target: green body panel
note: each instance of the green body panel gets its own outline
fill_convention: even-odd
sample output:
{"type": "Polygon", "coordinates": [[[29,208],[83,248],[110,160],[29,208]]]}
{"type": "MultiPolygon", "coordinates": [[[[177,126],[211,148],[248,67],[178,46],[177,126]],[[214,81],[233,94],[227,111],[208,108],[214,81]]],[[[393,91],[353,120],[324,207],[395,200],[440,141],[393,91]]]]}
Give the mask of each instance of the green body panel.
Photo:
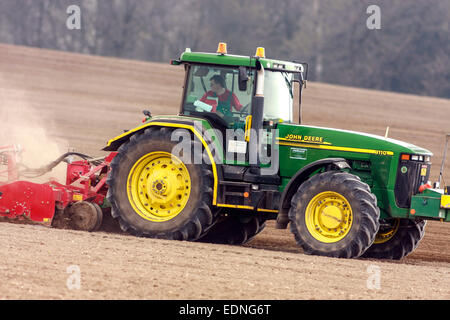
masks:
{"type": "Polygon", "coordinates": [[[413,195],[411,199],[411,210],[415,210],[414,216],[411,213],[410,217],[416,216],[434,218],[439,218],[443,220],[449,222],[450,220],[450,209],[445,209],[441,208],[441,199],[442,193],[437,190],[430,189],[426,189],[422,194],[413,195]]]}
{"type": "Polygon", "coordinates": [[[286,124],[280,123],[277,127],[279,135],[278,140],[280,163],[280,174],[283,182],[280,188],[282,192],[292,176],[305,166],[315,161],[327,158],[342,158],[353,161],[352,173],[357,175],[370,186],[372,191],[377,197],[379,206],[381,210],[381,217],[408,217],[408,209],[400,208],[396,206],[394,191],[400,153],[418,154],[428,156],[433,155],[430,151],[404,142],[379,136],[351,131],[292,124],[286,124]]]}
{"type": "MultiPolygon", "coordinates": [[[[215,160],[217,164],[223,164],[238,165],[249,166],[248,161],[237,158],[233,158],[227,159],[224,152],[220,137],[218,137],[217,132],[207,120],[202,118],[189,116],[177,115],[169,116],[163,115],[165,116],[154,116],[146,122],[145,127],[149,123],[161,121],[168,120],[175,122],[192,122],[199,131],[199,132],[203,131],[206,136],[206,141],[208,146],[213,153],[215,160]]],[[[244,123],[243,121],[242,126],[243,130],[244,123]]]]}

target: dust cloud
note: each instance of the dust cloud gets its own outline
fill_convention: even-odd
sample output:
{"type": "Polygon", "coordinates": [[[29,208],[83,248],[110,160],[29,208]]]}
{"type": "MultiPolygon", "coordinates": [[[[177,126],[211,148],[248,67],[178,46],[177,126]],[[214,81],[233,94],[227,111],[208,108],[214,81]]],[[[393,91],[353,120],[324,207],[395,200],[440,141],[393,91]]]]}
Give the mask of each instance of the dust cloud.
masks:
{"type": "MultiPolygon", "coordinates": [[[[32,107],[24,94],[19,90],[10,88],[6,89],[2,86],[0,88],[0,146],[15,145],[20,145],[22,151],[19,157],[19,162],[30,168],[39,168],[49,164],[67,151],[66,143],[63,141],[57,141],[49,136],[47,128],[51,126],[51,122],[38,113],[40,112],[32,107]]],[[[45,182],[52,178],[56,179],[58,182],[65,183],[66,163],[61,163],[49,173],[39,177],[33,178],[21,176],[19,179],[39,183],[45,182]]],[[[1,176],[0,180],[5,180],[1,176]]]]}

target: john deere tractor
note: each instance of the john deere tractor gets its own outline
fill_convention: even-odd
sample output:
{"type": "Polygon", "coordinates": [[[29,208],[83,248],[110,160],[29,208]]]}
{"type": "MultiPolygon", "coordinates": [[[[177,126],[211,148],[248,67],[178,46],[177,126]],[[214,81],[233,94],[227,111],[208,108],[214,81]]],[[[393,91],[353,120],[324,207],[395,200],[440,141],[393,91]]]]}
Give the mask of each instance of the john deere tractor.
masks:
{"type": "Polygon", "coordinates": [[[107,181],[109,189],[107,198],[111,204],[113,217],[117,219],[123,229],[138,236],[229,244],[244,244],[263,230],[268,219],[276,220],[276,228],[289,228],[301,248],[308,254],[348,258],[362,257],[401,259],[415,249],[423,236],[427,218],[450,221],[450,195],[444,190],[433,188],[428,184],[431,152],[411,144],[375,135],[301,124],[301,109],[294,121],[294,92],[299,102],[307,79],[307,64],[265,58],[264,48],[258,48],[255,56],[228,55],[225,44],[221,43],[216,53],[197,53],[187,49],[172,65],[185,67],[185,81],[179,114],[171,116],[153,116],[145,110],[146,119],[143,124],[110,140],[104,150],[116,152],[107,181]]]}

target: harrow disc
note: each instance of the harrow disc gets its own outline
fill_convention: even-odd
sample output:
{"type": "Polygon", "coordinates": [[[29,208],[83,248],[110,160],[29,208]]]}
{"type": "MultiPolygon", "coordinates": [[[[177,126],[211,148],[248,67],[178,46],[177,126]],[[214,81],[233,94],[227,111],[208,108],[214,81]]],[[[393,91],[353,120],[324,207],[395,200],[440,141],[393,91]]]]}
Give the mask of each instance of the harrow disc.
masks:
{"type": "Polygon", "coordinates": [[[70,214],[70,225],[73,229],[77,230],[88,231],[94,231],[100,226],[102,218],[101,210],[91,203],[85,201],[81,201],[74,204],[68,209],[70,214]]]}

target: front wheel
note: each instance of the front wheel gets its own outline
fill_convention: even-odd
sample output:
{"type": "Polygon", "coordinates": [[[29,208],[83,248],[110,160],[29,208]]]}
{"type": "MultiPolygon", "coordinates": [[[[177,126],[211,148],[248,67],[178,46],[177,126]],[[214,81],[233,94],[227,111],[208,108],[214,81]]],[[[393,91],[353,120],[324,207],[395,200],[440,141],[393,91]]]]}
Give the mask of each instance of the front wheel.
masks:
{"type": "Polygon", "coordinates": [[[421,219],[416,220],[408,219],[390,219],[388,220],[383,220],[381,223],[380,229],[373,244],[362,256],[366,258],[387,259],[399,260],[405,257],[414,251],[417,247],[419,243],[424,236],[425,232],[426,221],[421,219]]]}
{"type": "Polygon", "coordinates": [[[303,249],[305,253],[310,254],[343,258],[355,258],[360,256],[372,245],[379,227],[379,217],[380,213],[375,195],[371,193],[369,186],[354,175],[344,172],[329,171],[317,174],[305,181],[298,189],[291,201],[291,208],[289,212],[290,228],[297,242],[303,249]]]}

